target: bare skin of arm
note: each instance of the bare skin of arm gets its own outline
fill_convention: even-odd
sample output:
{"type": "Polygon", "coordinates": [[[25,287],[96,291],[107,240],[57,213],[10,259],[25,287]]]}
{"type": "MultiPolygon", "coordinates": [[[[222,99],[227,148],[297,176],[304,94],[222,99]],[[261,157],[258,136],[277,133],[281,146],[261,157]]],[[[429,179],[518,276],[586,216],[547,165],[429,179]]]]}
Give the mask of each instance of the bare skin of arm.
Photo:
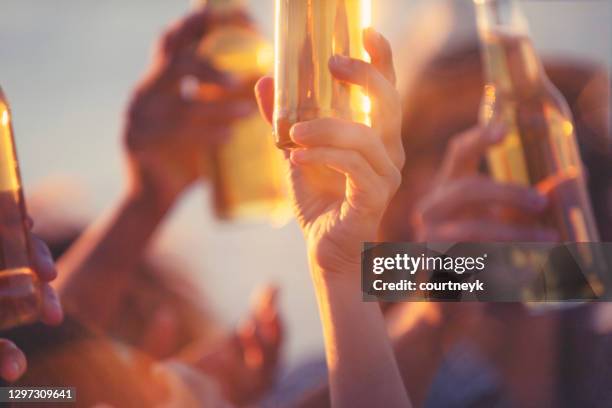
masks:
{"type": "MultiPolygon", "coordinates": [[[[305,236],[309,256],[311,275],[318,303],[323,330],[328,368],[331,403],[333,407],[407,407],[411,405],[400,375],[381,311],[377,304],[362,301],[360,280],[361,243],[376,240],[381,218],[391,198],[399,186],[404,159],[401,143],[401,108],[394,84],[395,78],[390,47],[385,39],[373,30],[367,30],[364,39],[373,63],[333,56],[329,64],[330,71],[340,80],[365,87],[373,101],[374,110],[372,127],[333,118],[318,119],[294,125],[289,135],[299,147],[288,154],[296,215],[305,236]]],[[[273,79],[264,77],[257,85],[256,90],[263,116],[270,120],[273,103],[273,79]]]]}
{"type": "Polygon", "coordinates": [[[246,24],[243,17],[238,15],[220,18],[203,9],[192,14],[172,25],[156,44],[153,60],[143,79],[135,89],[127,111],[124,135],[129,173],[129,181],[123,195],[111,211],[87,230],[60,261],[58,265],[63,274],[56,284],[63,301],[77,315],[104,328],[112,317],[125,290],[130,284],[131,273],[141,260],[149,243],[163,220],[182,193],[196,181],[205,175],[205,152],[227,138],[229,123],[253,112],[256,108],[254,101],[237,98],[238,87],[230,77],[214,69],[209,62],[198,57],[195,52],[197,44],[217,24],[246,24]],[[218,98],[204,101],[184,101],[180,91],[180,80],[186,76],[194,77],[220,90],[218,98]]]}
{"type": "MultiPolygon", "coordinates": [[[[454,137],[431,189],[418,204],[415,219],[418,242],[487,241],[553,240],[558,238],[554,232],[536,227],[518,227],[499,217],[499,212],[489,213],[481,209],[490,209],[493,205],[531,216],[535,216],[546,208],[547,198],[534,189],[503,185],[479,175],[478,166],[487,148],[496,143],[503,137],[503,129],[484,130],[475,127],[454,137]],[[475,224],[484,224],[484,228],[475,224]]],[[[391,338],[404,383],[415,406],[423,406],[433,380],[446,353],[462,338],[468,339],[478,345],[485,356],[489,357],[506,376],[517,396],[521,394],[521,386],[514,375],[525,362],[514,359],[500,362],[499,356],[508,355],[507,351],[499,353],[500,339],[511,339],[511,335],[501,335],[499,323],[486,314],[486,305],[467,303],[456,304],[416,303],[404,303],[397,306],[386,316],[388,333],[391,338]]],[[[536,329],[546,326],[547,319],[520,319],[526,315],[519,305],[512,316],[517,316],[516,324],[534,326],[526,330],[534,336],[522,336],[533,341],[547,342],[546,333],[536,329]]],[[[302,400],[300,406],[305,407],[329,406],[329,389],[325,387],[314,392],[302,400]]],[[[519,347],[525,343],[508,341],[503,343],[503,347],[519,347]]],[[[530,351],[524,348],[521,353],[527,355],[530,351]]],[[[541,389],[550,389],[550,384],[546,385],[541,389]]]]}

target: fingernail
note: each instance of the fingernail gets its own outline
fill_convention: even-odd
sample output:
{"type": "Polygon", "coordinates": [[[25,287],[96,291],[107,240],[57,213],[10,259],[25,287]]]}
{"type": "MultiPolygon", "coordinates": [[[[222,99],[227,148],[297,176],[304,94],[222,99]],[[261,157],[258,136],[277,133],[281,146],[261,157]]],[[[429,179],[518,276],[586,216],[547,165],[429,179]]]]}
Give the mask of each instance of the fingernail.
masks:
{"type": "Polygon", "coordinates": [[[44,256],[41,260],[39,265],[42,271],[44,270],[41,277],[43,281],[50,281],[54,280],[57,276],[57,271],[53,259],[49,256],[44,256]]]}
{"type": "Polygon", "coordinates": [[[54,310],[55,316],[55,321],[57,321],[61,322],[63,319],[63,309],[60,301],[58,297],[57,296],[52,299],[52,306],[54,310]]]}
{"type": "Polygon", "coordinates": [[[334,55],[330,60],[330,64],[335,67],[335,68],[344,72],[350,72],[351,68],[351,59],[345,56],[341,55],[334,55]]]}
{"type": "Polygon", "coordinates": [[[303,123],[298,123],[291,127],[290,132],[290,137],[294,142],[298,142],[304,139],[305,135],[307,134],[308,126],[307,124],[303,123]]]}
{"type": "Polygon", "coordinates": [[[47,290],[48,292],[45,297],[47,306],[45,312],[43,316],[43,321],[50,325],[56,325],[62,322],[63,318],[63,310],[60,299],[55,292],[52,292],[51,286],[47,286],[47,290]]]}
{"type": "Polygon", "coordinates": [[[297,164],[301,164],[305,162],[306,160],[306,154],[305,150],[301,149],[296,149],[291,151],[290,155],[290,159],[293,163],[297,164]]]}
{"type": "Polygon", "coordinates": [[[369,29],[368,27],[369,32],[376,38],[376,40],[381,42],[385,40],[382,34],[374,29],[375,28],[370,27],[369,29]]]}
{"type": "Polygon", "coordinates": [[[6,379],[10,381],[14,381],[18,379],[20,377],[22,370],[20,365],[18,361],[14,360],[3,366],[5,367],[4,372],[5,370],[4,374],[7,378],[6,379]]]}

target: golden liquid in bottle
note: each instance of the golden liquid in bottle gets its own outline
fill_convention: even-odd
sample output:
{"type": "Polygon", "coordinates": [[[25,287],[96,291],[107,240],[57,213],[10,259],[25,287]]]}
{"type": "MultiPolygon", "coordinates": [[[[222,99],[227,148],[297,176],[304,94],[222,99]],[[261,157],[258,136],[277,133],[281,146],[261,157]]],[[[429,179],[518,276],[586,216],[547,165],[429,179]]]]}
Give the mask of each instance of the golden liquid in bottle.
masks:
{"type": "Polygon", "coordinates": [[[40,309],[40,294],[38,280],[30,266],[30,251],[26,221],[26,212],[14,144],[9,106],[0,87],[0,329],[6,329],[19,325],[33,322],[38,318],[40,309]]]}
{"type": "MultiPolygon", "coordinates": [[[[560,235],[562,241],[573,243],[595,243],[600,241],[586,185],[582,162],[579,153],[571,113],[564,98],[548,79],[543,71],[530,39],[526,36],[502,31],[491,30],[481,33],[483,50],[489,76],[481,109],[481,121],[486,125],[503,124],[507,134],[502,142],[490,149],[488,156],[489,170],[495,180],[535,187],[550,197],[550,209],[537,219],[540,225],[555,229],[560,235]]],[[[586,266],[585,273],[588,285],[584,285],[585,295],[590,291],[601,294],[603,287],[597,275],[597,268],[601,268],[603,260],[596,250],[591,250],[585,246],[580,246],[581,265],[586,266]]],[[[548,296],[563,298],[561,294],[554,294],[554,287],[571,287],[573,282],[560,282],[563,278],[557,271],[551,270],[546,273],[548,296]]]]}
{"type": "MultiPolygon", "coordinates": [[[[215,208],[218,218],[228,220],[267,220],[273,223],[283,223],[289,218],[291,211],[288,196],[287,173],[285,161],[281,153],[276,148],[268,125],[258,112],[254,112],[251,116],[233,123],[230,140],[218,148],[211,156],[215,208]]],[[[254,103],[253,86],[257,80],[271,70],[273,61],[273,49],[258,32],[251,28],[227,26],[215,29],[199,46],[199,54],[210,60],[217,69],[232,74],[243,83],[248,91],[248,98],[254,103]]],[[[230,12],[243,7],[243,2],[232,0],[216,0],[205,2],[208,7],[219,13],[230,12]]],[[[202,95],[208,91],[203,88],[202,95]]]]}
{"type": "Polygon", "coordinates": [[[295,147],[289,136],[289,130],[296,123],[323,117],[337,117],[370,125],[370,100],[360,87],[338,81],[332,75],[328,66],[329,59],[336,54],[368,61],[369,57],[363,46],[363,30],[371,25],[371,0],[276,0],[276,22],[275,79],[276,83],[274,120],[277,146],[284,149],[295,147]]]}

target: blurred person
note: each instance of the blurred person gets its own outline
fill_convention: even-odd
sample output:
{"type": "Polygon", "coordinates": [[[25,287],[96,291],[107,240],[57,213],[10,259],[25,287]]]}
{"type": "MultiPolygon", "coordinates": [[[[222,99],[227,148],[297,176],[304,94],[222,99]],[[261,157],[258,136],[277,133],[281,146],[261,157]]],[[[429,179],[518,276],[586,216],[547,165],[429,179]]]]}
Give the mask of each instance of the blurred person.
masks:
{"type": "MultiPolygon", "coordinates": [[[[388,314],[389,330],[393,339],[400,368],[411,398],[417,406],[587,406],[608,405],[612,397],[607,381],[612,367],[610,355],[612,348],[610,332],[601,329],[602,323],[611,317],[607,304],[582,305],[572,309],[535,314],[519,304],[421,304],[405,303],[391,309],[388,314]]],[[[469,204],[475,201],[488,206],[497,202],[536,217],[546,207],[548,199],[536,191],[496,184],[483,177],[473,177],[480,169],[479,151],[502,135],[477,129],[465,132],[477,123],[483,83],[478,39],[473,37],[464,43],[453,41],[451,49],[445,49],[417,75],[406,92],[403,127],[406,162],[401,186],[386,212],[381,230],[380,241],[454,240],[458,241],[532,239],[547,240],[555,237],[555,232],[533,228],[520,228],[504,225],[491,214],[473,210],[469,204]],[[447,211],[434,211],[434,203],[447,211]],[[428,212],[432,217],[423,219],[423,213],[428,212]],[[453,169],[451,177],[443,176],[453,169]],[[465,140],[473,142],[470,149],[465,140]]],[[[548,74],[572,107],[582,155],[589,174],[589,189],[602,239],[610,241],[612,226],[610,134],[607,126],[609,82],[605,69],[586,63],[559,59],[545,61],[548,74]]],[[[315,391],[297,404],[301,406],[328,406],[329,398],[325,391],[315,391]]]]}
{"type": "Polygon", "coordinates": [[[71,316],[88,325],[93,325],[106,336],[156,359],[179,358],[218,380],[227,399],[237,404],[253,403],[272,385],[278,368],[282,342],[282,326],[277,304],[277,290],[271,286],[258,293],[251,312],[231,333],[219,333],[210,315],[203,306],[202,296],[176,266],[170,267],[146,256],[146,250],[160,224],[180,197],[203,176],[205,153],[228,138],[230,123],[256,111],[252,93],[232,77],[218,70],[196,53],[196,47],[208,33],[221,24],[246,25],[250,24],[242,14],[218,16],[202,8],[171,26],[156,44],[152,64],[134,92],[127,111],[124,138],[128,158],[129,180],[125,193],[109,216],[98,221],[78,237],[66,235],[55,239],[54,246],[63,253],[57,264],[63,275],[56,284],[63,302],[71,316]],[[214,91],[206,101],[185,101],[181,96],[180,81],[185,76],[195,77],[214,91]]]}
{"type": "MultiPolygon", "coordinates": [[[[413,317],[397,345],[406,360],[399,366],[408,368],[416,363],[430,368],[420,372],[423,387],[412,391],[430,406],[449,406],[444,394],[460,388],[465,399],[455,405],[490,406],[490,397],[511,405],[570,406],[593,406],[612,399],[612,393],[606,384],[611,368],[612,335],[608,332],[595,332],[594,319],[606,304],[586,304],[572,309],[535,313],[518,304],[437,304],[426,307],[421,321],[413,317]],[[426,349],[431,357],[417,357],[409,352],[417,343],[426,349]]],[[[483,83],[479,47],[475,39],[443,51],[423,72],[420,83],[410,91],[404,107],[404,134],[408,165],[404,168],[403,183],[387,214],[383,234],[385,240],[412,240],[420,242],[477,242],[548,241],[557,239],[556,232],[532,226],[511,225],[491,208],[510,208],[533,220],[546,209],[550,198],[533,189],[495,183],[480,173],[485,150],[503,137],[503,129],[467,129],[477,123],[483,83]]],[[[550,78],[566,99],[573,113],[579,145],[588,176],[588,187],[602,241],[612,240],[612,157],[609,128],[607,124],[609,79],[604,68],[570,59],[544,59],[545,68],[550,78]]],[[[398,310],[396,317],[400,322],[402,312],[398,310]]]]}
{"type": "Polygon", "coordinates": [[[11,386],[34,387],[74,387],[77,406],[90,407],[100,406],[119,407],[229,407],[215,383],[192,368],[178,361],[156,362],[148,356],[133,349],[122,347],[117,343],[111,341],[94,327],[84,324],[73,318],[67,317],[63,324],[55,328],[49,328],[42,325],[32,325],[11,330],[7,334],[13,341],[23,344],[24,349],[31,357],[31,363],[25,375],[11,386]]]}
{"type": "MultiPolygon", "coordinates": [[[[416,406],[441,407],[540,406],[606,406],[612,403],[612,393],[608,383],[612,367],[612,334],[600,327],[609,327],[612,316],[606,304],[586,304],[572,309],[535,313],[520,304],[438,303],[408,303],[386,306],[388,328],[408,393],[416,406]]],[[[537,190],[496,183],[480,173],[484,151],[503,137],[503,129],[486,130],[472,127],[477,123],[484,82],[478,40],[475,32],[465,35],[465,22],[463,18],[462,35],[451,35],[447,47],[441,47],[428,64],[411,78],[404,98],[402,131],[406,160],[400,187],[385,213],[379,235],[379,241],[398,242],[547,241],[557,237],[555,232],[535,227],[509,225],[494,212],[482,211],[493,206],[509,207],[536,219],[549,203],[537,190]]],[[[587,169],[589,189],[602,241],[612,240],[612,157],[607,116],[609,112],[609,80],[606,70],[591,64],[567,59],[545,59],[545,67],[548,75],[567,100],[573,112],[581,153],[587,169]]],[[[307,394],[294,405],[308,407],[330,406],[327,385],[307,394]]],[[[452,5],[464,11],[470,4],[457,2],[452,5]]]]}

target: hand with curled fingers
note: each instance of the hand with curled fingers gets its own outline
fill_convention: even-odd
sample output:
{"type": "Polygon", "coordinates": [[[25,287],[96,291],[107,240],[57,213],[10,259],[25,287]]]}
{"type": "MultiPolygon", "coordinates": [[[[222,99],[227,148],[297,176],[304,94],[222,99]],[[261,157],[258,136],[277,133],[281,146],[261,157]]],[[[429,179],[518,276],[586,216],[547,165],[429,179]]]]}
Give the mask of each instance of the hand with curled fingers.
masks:
{"type": "Polygon", "coordinates": [[[173,199],[188,186],[206,172],[206,153],[217,144],[227,139],[232,122],[253,113],[257,109],[252,97],[235,78],[216,69],[211,62],[197,52],[198,46],[208,34],[221,25],[250,26],[250,21],[241,13],[217,15],[204,8],[187,16],[169,27],[155,45],[153,58],[147,73],[135,89],[128,107],[124,135],[124,141],[127,148],[133,187],[151,187],[164,198],[173,199]],[[209,89],[206,98],[194,98],[184,91],[185,78],[195,79],[202,89],[209,89]]]}
{"type": "MultiPolygon", "coordinates": [[[[363,87],[372,101],[372,127],[337,118],[322,118],[295,124],[290,131],[290,136],[298,147],[288,153],[295,211],[307,242],[310,260],[317,269],[328,271],[341,272],[359,265],[362,242],[375,241],[382,216],[400,184],[404,157],[401,139],[401,108],[399,95],[395,88],[395,77],[391,49],[386,39],[371,28],[364,32],[365,47],[371,57],[371,63],[342,56],[333,56],[329,62],[329,69],[338,80],[363,87]]],[[[271,78],[262,78],[255,88],[263,115],[270,121],[273,102],[273,82],[271,78]]]]}
{"type": "MultiPolygon", "coordinates": [[[[57,276],[57,272],[50,251],[44,242],[39,238],[32,236],[30,245],[32,253],[32,266],[41,283],[41,293],[42,299],[40,319],[43,323],[50,325],[57,325],[61,323],[63,319],[63,312],[59,298],[57,294],[50,284],[57,276]]],[[[0,377],[7,382],[13,382],[19,379],[24,373],[27,367],[26,357],[16,344],[7,339],[0,338],[0,377]]]]}
{"type": "Polygon", "coordinates": [[[540,241],[553,242],[559,240],[558,233],[554,230],[538,226],[536,220],[547,210],[549,198],[536,189],[508,183],[499,183],[484,175],[479,174],[479,166],[489,148],[500,142],[505,137],[505,130],[499,127],[486,129],[474,128],[456,136],[451,142],[434,185],[429,194],[422,198],[416,208],[415,220],[418,241],[443,243],[458,242],[529,242],[540,241]]]}
{"type": "Polygon", "coordinates": [[[274,286],[267,286],[256,292],[255,301],[246,320],[237,327],[234,333],[211,350],[205,355],[197,360],[196,367],[216,379],[221,386],[227,399],[238,406],[253,404],[273,386],[279,370],[279,365],[283,344],[283,323],[278,304],[278,288],[274,286]]]}

